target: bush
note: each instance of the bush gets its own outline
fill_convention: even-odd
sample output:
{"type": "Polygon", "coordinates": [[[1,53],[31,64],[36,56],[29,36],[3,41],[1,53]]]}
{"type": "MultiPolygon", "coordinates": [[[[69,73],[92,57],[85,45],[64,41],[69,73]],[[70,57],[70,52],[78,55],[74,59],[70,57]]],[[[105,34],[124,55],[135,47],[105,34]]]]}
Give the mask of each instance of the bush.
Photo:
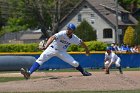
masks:
{"type": "Polygon", "coordinates": [[[88,47],[90,51],[101,51],[106,50],[107,44],[99,41],[89,41],[91,42],[87,42],[86,44],[88,47]]]}
{"type": "MultiPolygon", "coordinates": [[[[38,47],[38,43],[34,43],[30,44],[0,44],[0,52],[40,52],[43,50],[39,50],[38,47]]],[[[89,42],[85,42],[88,47],[90,51],[101,51],[106,49],[107,46],[108,45],[102,42],[96,41],[91,41],[89,42]]],[[[68,48],[68,52],[81,52],[85,51],[83,47],[81,46],[76,45],[72,45],[68,48]]]]}
{"type": "MultiPolygon", "coordinates": [[[[85,44],[89,47],[87,48],[91,51],[102,51],[106,50],[107,44],[99,41],[88,41],[90,42],[85,42],[85,44]]],[[[83,47],[82,46],[72,45],[68,48],[68,52],[73,51],[77,51],[81,52],[85,51],[83,47]]]]}
{"type": "Polygon", "coordinates": [[[1,44],[0,47],[0,52],[36,52],[40,51],[38,48],[38,44],[34,44],[36,43],[32,44],[1,44]]]}

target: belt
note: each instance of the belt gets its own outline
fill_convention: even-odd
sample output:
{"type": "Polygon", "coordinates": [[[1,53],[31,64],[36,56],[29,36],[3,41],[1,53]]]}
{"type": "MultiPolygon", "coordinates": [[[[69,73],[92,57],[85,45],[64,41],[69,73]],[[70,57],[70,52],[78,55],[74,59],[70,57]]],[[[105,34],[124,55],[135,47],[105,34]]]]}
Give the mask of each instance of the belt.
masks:
{"type": "Polygon", "coordinates": [[[50,47],[55,49],[55,50],[59,50],[54,48],[54,46],[50,46],[50,47]]]}

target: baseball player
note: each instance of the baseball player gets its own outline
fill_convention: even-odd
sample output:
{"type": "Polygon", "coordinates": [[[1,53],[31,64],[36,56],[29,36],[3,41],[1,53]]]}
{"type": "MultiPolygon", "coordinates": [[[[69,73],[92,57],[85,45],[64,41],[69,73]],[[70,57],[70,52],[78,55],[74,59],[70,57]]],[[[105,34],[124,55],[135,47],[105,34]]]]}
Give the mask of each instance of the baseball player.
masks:
{"type": "Polygon", "coordinates": [[[76,60],[70,55],[66,52],[68,47],[72,44],[81,45],[85,48],[86,54],[89,55],[90,53],[87,47],[83,41],[74,34],[73,33],[76,28],[76,26],[74,24],[70,23],[69,25],[68,23],[67,30],[61,31],[55,34],[49,38],[45,46],[45,50],[44,51],[36,61],[31,67],[28,71],[23,68],[21,68],[21,75],[22,73],[25,79],[29,79],[31,74],[35,71],[45,62],[54,56],[56,56],[66,62],[74,67],[79,71],[81,72],[83,76],[91,76],[92,74],[86,71],[84,71],[84,70],[76,60]]]}
{"type": "Polygon", "coordinates": [[[120,57],[119,57],[113,52],[112,52],[110,48],[107,48],[106,53],[105,51],[105,56],[104,60],[105,70],[106,72],[104,73],[109,74],[109,69],[113,63],[114,64],[116,65],[116,66],[119,70],[120,74],[123,74],[120,63],[121,61],[120,57]]]}

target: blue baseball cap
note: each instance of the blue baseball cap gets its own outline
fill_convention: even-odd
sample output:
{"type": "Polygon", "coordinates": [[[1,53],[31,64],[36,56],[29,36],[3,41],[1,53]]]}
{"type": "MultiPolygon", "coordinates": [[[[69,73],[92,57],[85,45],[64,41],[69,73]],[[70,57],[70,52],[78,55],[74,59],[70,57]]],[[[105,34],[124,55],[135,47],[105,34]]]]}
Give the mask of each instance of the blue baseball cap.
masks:
{"type": "Polygon", "coordinates": [[[74,31],[76,28],[76,26],[74,24],[70,23],[69,23],[67,27],[69,29],[74,31]]]}

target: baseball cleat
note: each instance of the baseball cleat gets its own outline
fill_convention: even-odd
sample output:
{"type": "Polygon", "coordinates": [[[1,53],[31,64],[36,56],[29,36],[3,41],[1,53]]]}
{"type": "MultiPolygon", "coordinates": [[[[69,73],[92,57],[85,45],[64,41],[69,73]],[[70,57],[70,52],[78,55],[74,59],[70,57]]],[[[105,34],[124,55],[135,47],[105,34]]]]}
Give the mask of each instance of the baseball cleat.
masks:
{"type": "Polygon", "coordinates": [[[122,68],[121,67],[117,67],[119,70],[120,74],[123,74],[122,68]]]}
{"type": "Polygon", "coordinates": [[[83,76],[91,76],[92,74],[86,71],[84,71],[83,74],[83,76]]]}
{"type": "Polygon", "coordinates": [[[110,73],[109,69],[105,69],[105,74],[110,74],[110,73]]]}
{"type": "Polygon", "coordinates": [[[30,73],[26,70],[23,68],[21,68],[20,73],[21,71],[21,75],[22,73],[25,79],[29,79],[30,77],[30,73]]]}
{"type": "Polygon", "coordinates": [[[108,72],[104,73],[107,74],[111,74],[108,72]]]}
{"type": "Polygon", "coordinates": [[[123,71],[122,70],[118,71],[121,73],[119,74],[123,74],[123,71]]]}
{"type": "Polygon", "coordinates": [[[123,74],[122,68],[120,66],[119,69],[120,74],[123,74]]]}

